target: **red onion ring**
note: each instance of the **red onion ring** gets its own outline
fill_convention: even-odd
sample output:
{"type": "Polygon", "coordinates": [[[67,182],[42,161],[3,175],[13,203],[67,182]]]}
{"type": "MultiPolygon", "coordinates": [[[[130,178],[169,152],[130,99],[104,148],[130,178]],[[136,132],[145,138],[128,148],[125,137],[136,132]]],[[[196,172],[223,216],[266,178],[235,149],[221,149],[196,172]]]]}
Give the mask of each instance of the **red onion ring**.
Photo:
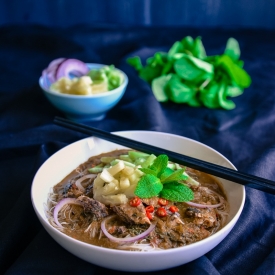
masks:
{"type": "Polygon", "coordinates": [[[85,75],[88,73],[89,69],[85,63],[79,60],[75,59],[67,59],[60,64],[59,64],[58,68],[57,68],[55,76],[56,80],[60,79],[62,77],[68,77],[69,79],[69,73],[73,71],[75,71],[81,74],[81,75],[85,75]]]}
{"type": "Polygon", "coordinates": [[[74,198],[65,198],[58,202],[54,209],[53,215],[54,219],[55,222],[58,227],[64,227],[59,223],[58,218],[58,214],[61,209],[66,205],[68,204],[83,205],[74,198]]]}
{"type": "Polygon", "coordinates": [[[201,208],[216,208],[222,205],[223,202],[221,202],[217,204],[212,205],[204,204],[200,204],[192,202],[188,201],[190,202],[184,202],[187,204],[194,207],[201,208]]]}
{"type": "Polygon", "coordinates": [[[106,237],[110,240],[114,242],[121,242],[125,243],[130,242],[134,242],[139,240],[142,239],[147,236],[154,230],[155,226],[155,224],[151,224],[149,228],[147,230],[140,234],[136,236],[132,237],[118,238],[113,236],[109,233],[108,232],[106,228],[106,222],[107,222],[116,217],[115,214],[104,219],[101,224],[101,228],[106,237]]]}
{"type": "Polygon", "coordinates": [[[82,181],[89,178],[94,178],[98,175],[96,174],[88,174],[86,175],[85,175],[77,180],[76,181],[75,183],[79,190],[83,192],[85,191],[85,189],[81,184],[82,181]]]}
{"type": "Polygon", "coordinates": [[[65,58],[57,58],[50,62],[47,68],[46,68],[42,71],[43,83],[45,87],[46,88],[48,89],[52,83],[54,83],[56,80],[55,76],[57,68],[58,68],[60,64],[66,60],[65,58]]]}
{"type": "Polygon", "coordinates": [[[57,58],[50,62],[47,68],[47,70],[49,70],[56,69],[60,63],[61,64],[64,60],[65,62],[66,58],[57,58]]]}

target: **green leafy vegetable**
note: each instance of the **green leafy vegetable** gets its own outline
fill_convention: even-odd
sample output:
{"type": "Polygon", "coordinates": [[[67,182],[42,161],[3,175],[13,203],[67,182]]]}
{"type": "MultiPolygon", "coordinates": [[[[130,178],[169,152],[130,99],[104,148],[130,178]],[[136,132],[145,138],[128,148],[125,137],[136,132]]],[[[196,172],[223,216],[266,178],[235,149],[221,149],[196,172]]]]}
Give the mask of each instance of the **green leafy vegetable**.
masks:
{"type": "Polygon", "coordinates": [[[185,185],[179,182],[188,179],[188,175],[184,174],[184,169],[180,169],[174,170],[168,167],[168,157],[165,155],[159,155],[149,167],[140,169],[145,175],[141,177],[134,192],[138,197],[143,198],[150,198],[155,196],[159,196],[172,201],[187,201],[193,199],[193,193],[191,189],[185,185]]]}
{"type": "Polygon", "coordinates": [[[160,194],[161,197],[166,199],[172,201],[182,202],[192,200],[194,197],[194,195],[191,189],[184,185],[177,182],[170,182],[172,183],[167,183],[161,191],[160,194]]]}
{"type": "Polygon", "coordinates": [[[147,174],[141,178],[138,183],[135,191],[135,195],[139,196],[141,198],[150,198],[158,195],[163,188],[163,186],[159,179],[155,176],[150,174],[147,174]]]}
{"type": "Polygon", "coordinates": [[[152,165],[149,168],[154,171],[156,172],[158,178],[159,177],[160,177],[162,173],[163,173],[167,166],[168,162],[168,156],[166,155],[159,155],[154,161],[152,165]]]}
{"type": "Polygon", "coordinates": [[[120,71],[115,68],[115,66],[111,65],[109,66],[105,66],[99,69],[93,69],[89,71],[87,75],[91,78],[94,84],[99,84],[105,82],[107,83],[109,91],[114,89],[120,86],[123,82],[123,76],[120,71]]]}
{"type": "Polygon", "coordinates": [[[239,44],[237,40],[229,37],[223,54],[211,56],[207,56],[204,46],[200,37],[194,38],[187,36],[180,41],[176,41],[167,52],[157,52],[146,60],[146,64],[144,67],[139,56],[127,58],[127,62],[136,69],[140,77],[146,81],[151,85],[154,96],[160,102],[164,102],[171,101],[179,104],[184,103],[193,107],[204,106],[208,108],[222,108],[228,110],[235,108],[235,103],[227,97],[235,97],[241,95],[245,89],[251,85],[251,79],[247,72],[243,69],[244,62],[239,59],[241,54],[239,44]]]}
{"type": "Polygon", "coordinates": [[[163,75],[154,79],[153,78],[152,85],[152,90],[157,100],[161,102],[164,102],[169,100],[169,98],[166,92],[165,91],[166,84],[168,83],[172,75],[170,74],[166,75],[163,75]]]}
{"type": "Polygon", "coordinates": [[[161,181],[163,184],[179,181],[186,180],[187,178],[184,174],[183,176],[184,169],[179,169],[167,176],[166,175],[162,176],[164,173],[159,177],[161,177],[161,181]]]}
{"type": "Polygon", "coordinates": [[[234,83],[241,88],[244,88],[248,87],[251,83],[251,79],[249,75],[247,74],[245,70],[244,70],[240,67],[227,55],[222,55],[218,60],[217,65],[220,66],[227,72],[231,79],[233,83],[234,83]]]}
{"type": "Polygon", "coordinates": [[[232,58],[230,59],[237,61],[240,57],[240,48],[238,43],[235,39],[231,38],[229,38],[227,42],[226,47],[224,53],[230,57],[232,58]]]}

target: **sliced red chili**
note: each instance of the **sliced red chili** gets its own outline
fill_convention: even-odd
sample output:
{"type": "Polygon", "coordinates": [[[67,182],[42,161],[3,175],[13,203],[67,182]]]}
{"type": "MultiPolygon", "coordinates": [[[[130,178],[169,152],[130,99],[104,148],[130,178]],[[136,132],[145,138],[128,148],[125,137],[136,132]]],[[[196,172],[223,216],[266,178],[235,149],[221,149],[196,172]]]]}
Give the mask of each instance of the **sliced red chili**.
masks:
{"type": "Polygon", "coordinates": [[[166,210],[164,209],[166,208],[160,207],[159,207],[156,212],[159,217],[165,217],[167,214],[166,210]]]}
{"type": "Polygon", "coordinates": [[[129,202],[129,203],[132,207],[136,207],[141,204],[141,199],[139,197],[136,197],[132,198],[129,202]]]}
{"type": "Polygon", "coordinates": [[[176,206],[172,205],[174,206],[170,206],[169,210],[173,213],[180,211],[179,210],[176,206]]]}
{"type": "Polygon", "coordinates": [[[158,204],[162,206],[166,206],[168,203],[169,202],[165,199],[161,198],[158,200],[158,204]]]}
{"type": "Polygon", "coordinates": [[[151,205],[150,205],[145,208],[146,212],[153,213],[154,211],[154,207],[151,205]]]}
{"type": "Polygon", "coordinates": [[[153,217],[151,212],[146,211],[146,214],[149,219],[152,220],[153,217]]]}

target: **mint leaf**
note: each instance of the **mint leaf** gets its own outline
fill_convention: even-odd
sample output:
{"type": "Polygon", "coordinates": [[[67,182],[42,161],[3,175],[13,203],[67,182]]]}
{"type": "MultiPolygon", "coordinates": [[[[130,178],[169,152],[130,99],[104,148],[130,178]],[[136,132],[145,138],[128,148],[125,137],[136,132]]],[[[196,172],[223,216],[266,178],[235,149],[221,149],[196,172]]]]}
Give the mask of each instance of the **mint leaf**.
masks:
{"type": "Polygon", "coordinates": [[[160,155],[155,159],[153,163],[149,168],[152,170],[156,171],[157,175],[157,177],[160,177],[162,173],[163,173],[166,168],[168,164],[168,156],[163,154],[161,155],[160,155]]]}
{"type": "Polygon", "coordinates": [[[168,167],[166,167],[166,168],[163,172],[160,177],[161,182],[162,180],[163,179],[169,177],[170,175],[174,173],[175,170],[172,169],[168,167]]]}
{"type": "Polygon", "coordinates": [[[175,171],[174,172],[166,177],[163,177],[163,173],[161,176],[161,181],[164,185],[165,184],[172,182],[175,182],[185,180],[189,177],[184,175],[183,176],[184,169],[180,169],[175,171]]]}
{"type": "Polygon", "coordinates": [[[156,178],[157,176],[157,172],[149,168],[139,168],[139,170],[146,174],[150,174],[155,176],[156,178]]]}
{"type": "MultiPolygon", "coordinates": [[[[163,154],[155,158],[152,164],[148,167],[139,168],[139,170],[145,173],[138,182],[135,191],[134,190],[135,195],[141,198],[149,198],[159,196],[167,199],[173,201],[184,201],[191,200],[193,196],[192,190],[186,186],[178,182],[184,180],[188,179],[188,175],[184,174],[184,169],[177,169],[176,171],[169,167],[168,166],[168,156],[163,154]]],[[[153,154],[149,156],[154,156],[153,154]]]]}
{"type": "Polygon", "coordinates": [[[134,192],[136,196],[140,197],[141,198],[149,198],[157,196],[161,191],[163,188],[163,186],[159,179],[153,175],[149,174],[146,174],[140,179],[134,192]]]}
{"type": "Polygon", "coordinates": [[[194,196],[193,191],[188,187],[180,183],[176,182],[171,182],[164,185],[163,188],[160,193],[160,197],[161,197],[168,200],[173,201],[181,202],[193,200],[194,196]]]}

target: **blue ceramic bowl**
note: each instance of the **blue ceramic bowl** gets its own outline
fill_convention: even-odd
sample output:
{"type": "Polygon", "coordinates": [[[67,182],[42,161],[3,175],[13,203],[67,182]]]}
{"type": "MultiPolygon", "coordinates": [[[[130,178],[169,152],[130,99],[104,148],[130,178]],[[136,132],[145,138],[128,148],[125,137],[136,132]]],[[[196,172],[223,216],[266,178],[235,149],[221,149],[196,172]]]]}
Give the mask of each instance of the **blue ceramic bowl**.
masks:
{"type": "MultiPolygon", "coordinates": [[[[107,112],[117,104],[125,93],[128,83],[128,78],[126,74],[120,70],[124,77],[124,80],[121,86],[113,90],[99,94],[91,95],[74,95],[64,94],[52,91],[48,88],[48,83],[44,83],[44,80],[42,76],[39,79],[39,84],[43,91],[46,97],[51,103],[51,104],[64,113],[66,117],[72,120],[77,121],[83,121],[100,120],[105,117],[107,112]]],[[[97,69],[106,65],[101,64],[87,63],[88,69],[97,69]]]]}

